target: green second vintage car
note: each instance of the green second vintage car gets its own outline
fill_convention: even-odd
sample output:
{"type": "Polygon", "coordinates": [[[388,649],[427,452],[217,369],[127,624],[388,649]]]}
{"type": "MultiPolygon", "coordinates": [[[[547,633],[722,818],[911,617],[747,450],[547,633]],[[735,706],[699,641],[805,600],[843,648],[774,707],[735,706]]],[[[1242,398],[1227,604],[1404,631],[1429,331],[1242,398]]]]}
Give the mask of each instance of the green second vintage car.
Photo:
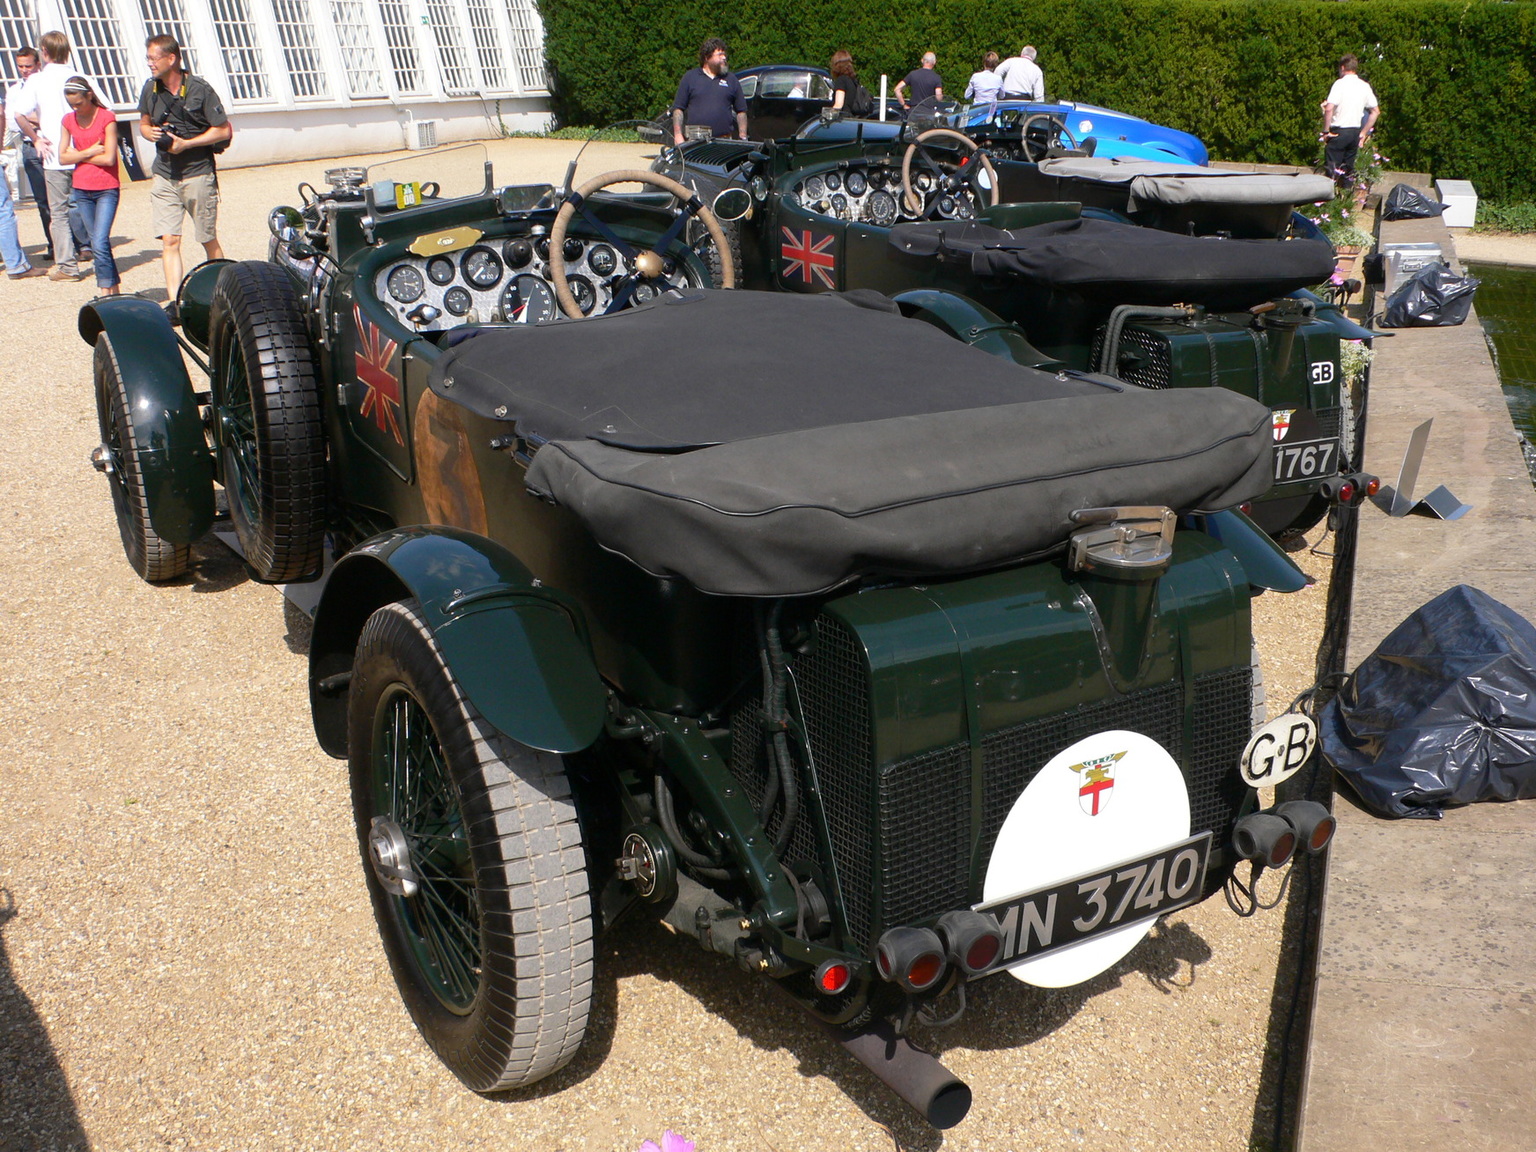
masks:
{"type": "Polygon", "coordinates": [[[1327,843],[1332,821],[1315,805],[1259,812],[1255,788],[1295,770],[1310,744],[1308,720],[1256,728],[1250,597],[1301,587],[1302,576],[1235,508],[1271,483],[1270,409],[1233,392],[1145,391],[1093,373],[1041,371],[955,340],[873,292],[804,297],[707,290],[704,266],[676,237],[702,205],[596,192],[576,204],[545,186],[497,188],[485,163],[454,188],[456,152],[335,175],[303,208],[275,210],[273,260],[196,268],[180,290],[187,356],[208,372],[209,391],[196,391],[164,313],[140,298],[100,299],[81,311],[81,334],[92,344],[103,441],[94,458],[108,478],[129,560],[147,580],[177,579],[225,490],[233,532],[255,577],[298,587],[321,580],[309,658],[313,725],[324,750],[349,762],[363,872],[398,988],[424,1038],[465,1084],[482,1093],[530,1083],[563,1066],[581,1045],[593,997],[595,935],[634,908],[783,989],[937,1127],[960,1121],[970,1090],[906,1038],[910,1026],[958,1017],[970,982],[1004,973],[1047,988],[1086,981],[1124,957],[1164,914],[1217,893],[1245,859],[1257,870],[1327,843]],[[597,298],[635,306],[578,321],[556,317],[548,268],[555,253],[597,298]]]}

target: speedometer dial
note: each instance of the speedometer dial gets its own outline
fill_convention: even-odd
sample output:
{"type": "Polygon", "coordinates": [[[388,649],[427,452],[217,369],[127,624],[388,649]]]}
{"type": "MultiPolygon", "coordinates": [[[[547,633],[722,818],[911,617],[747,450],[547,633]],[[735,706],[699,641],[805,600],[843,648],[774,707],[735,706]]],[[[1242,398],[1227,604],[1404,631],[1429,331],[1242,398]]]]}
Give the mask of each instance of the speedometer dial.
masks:
{"type": "Polygon", "coordinates": [[[411,303],[421,298],[425,291],[425,282],[421,273],[416,267],[409,265],[402,265],[389,273],[386,284],[390,296],[396,301],[402,304],[411,303]]]}
{"type": "Polygon", "coordinates": [[[463,257],[463,270],[465,279],[475,288],[484,290],[494,288],[500,281],[503,271],[502,260],[489,247],[477,246],[470,249],[463,257]]]}
{"type": "Polygon", "coordinates": [[[891,193],[882,190],[871,193],[866,203],[866,208],[870,221],[877,226],[888,227],[894,223],[898,214],[896,201],[891,193]]]}
{"type": "Polygon", "coordinates": [[[556,304],[552,290],[544,280],[532,274],[516,275],[502,294],[501,311],[505,322],[526,324],[542,322],[555,318],[556,304]]]}

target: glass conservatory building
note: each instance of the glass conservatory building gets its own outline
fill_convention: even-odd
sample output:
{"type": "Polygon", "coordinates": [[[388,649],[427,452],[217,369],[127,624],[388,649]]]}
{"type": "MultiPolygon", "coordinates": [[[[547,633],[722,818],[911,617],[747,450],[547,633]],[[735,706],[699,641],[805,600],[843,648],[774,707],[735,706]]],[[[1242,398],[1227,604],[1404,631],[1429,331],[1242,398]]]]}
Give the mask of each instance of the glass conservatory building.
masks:
{"type": "MultiPolygon", "coordinates": [[[[548,83],[542,53],[543,33],[534,0],[0,0],[1,71],[7,84],[15,79],[14,48],[37,44],[41,32],[64,31],[72,45],[71,65],[95,80],[118,112],[133,112],[145,78],[144,43],[148,36],[169,32],[184,46],[186,67],[207,79],[224,97],[236,135],[220,163],[229,166],[421,147],[546,128],[549,121],[548,83]]],[[[150,160],[149,146],[140,139],[143,159],[150,160]]]]}

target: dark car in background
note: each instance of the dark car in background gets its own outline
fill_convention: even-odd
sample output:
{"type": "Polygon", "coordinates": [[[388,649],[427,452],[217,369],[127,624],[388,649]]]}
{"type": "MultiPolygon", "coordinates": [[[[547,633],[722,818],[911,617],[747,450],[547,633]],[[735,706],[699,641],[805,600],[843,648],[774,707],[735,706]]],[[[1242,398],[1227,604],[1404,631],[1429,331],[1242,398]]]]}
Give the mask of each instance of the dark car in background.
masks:
{"type": "MultiPolygon", "coordinates": [[[[754,66],[735,71],[747,102],[748,138],[752,140],[768,140],[791,135],[804,123],[831,108],[833,100],[832,77],[827,69],[810,65],[772,64],[754,66]]],[[[673,139],[670,108],[638,128],[637,132],[644,141],[671,145],[673,139]]],[[[886,118],[896,122],[905,116],[905,111],[894,97],[887,97],[886,118]]],[[[867,85],[878,104],[878,80],[874,86],[867,85]]]]}

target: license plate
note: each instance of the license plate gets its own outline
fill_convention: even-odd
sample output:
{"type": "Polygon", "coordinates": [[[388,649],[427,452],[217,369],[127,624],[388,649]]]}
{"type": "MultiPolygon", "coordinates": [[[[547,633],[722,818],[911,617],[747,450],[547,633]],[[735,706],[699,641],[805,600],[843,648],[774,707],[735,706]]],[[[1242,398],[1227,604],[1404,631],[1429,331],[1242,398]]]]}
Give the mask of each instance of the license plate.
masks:
{"type": "Polygon", "coordinates": [[[1052,886],[976,906],[976,911],[993,914],[1003,928],[1003,948],[996,967],[1008,967],[1197,902],[1201,897],[1212,837],[1209,831],[1146,855],[1098,872],[1066,880],[1052,886]]]}
{"type": "Polygon", "coordinates": [[[1294,443],[1281,443],[1274,447],[1274,481],[1278,483],[1319,478],[1332,475],[1336,471],[1338,447],[1338,439],[1332,438],[1294,443]]]}

